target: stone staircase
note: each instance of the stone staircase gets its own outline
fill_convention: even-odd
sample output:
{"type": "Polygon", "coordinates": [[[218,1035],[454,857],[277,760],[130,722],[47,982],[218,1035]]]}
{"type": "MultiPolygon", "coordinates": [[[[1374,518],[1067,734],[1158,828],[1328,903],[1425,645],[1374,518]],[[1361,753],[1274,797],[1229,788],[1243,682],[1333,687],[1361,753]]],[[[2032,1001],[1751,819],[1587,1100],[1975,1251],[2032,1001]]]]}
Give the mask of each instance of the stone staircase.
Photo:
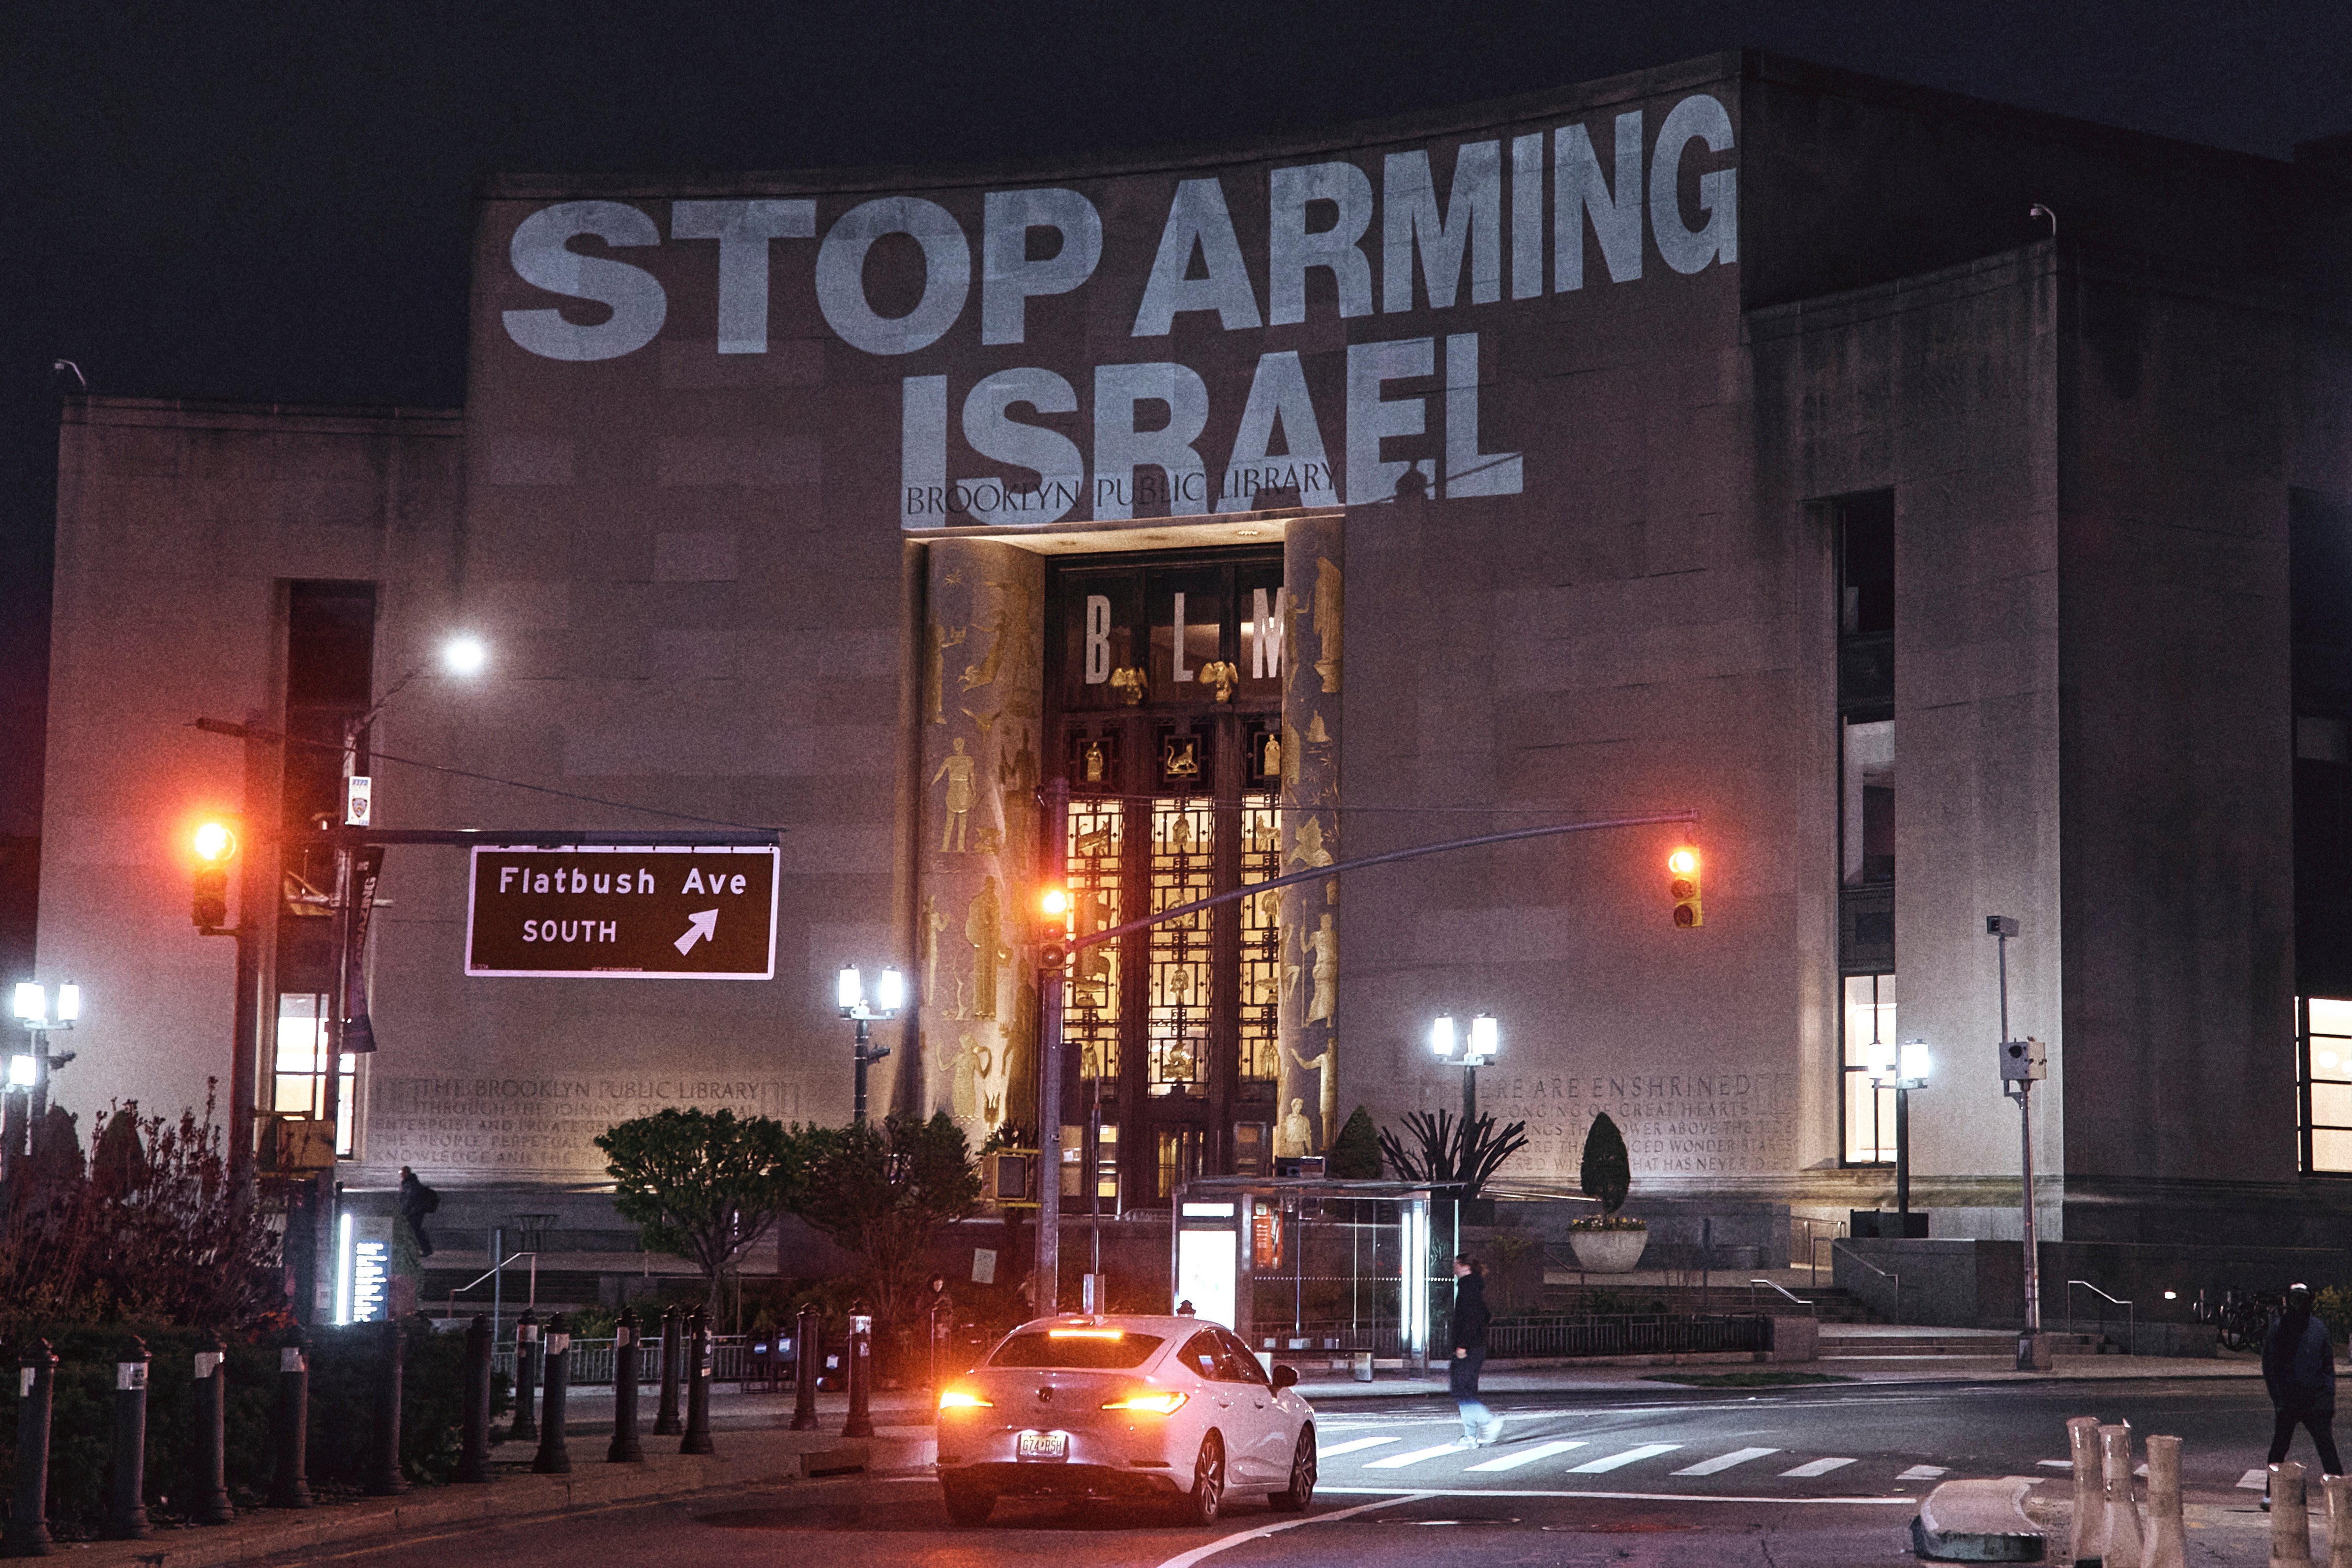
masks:
{"type": "Polygon", "coordinates": [[[1769,1289],[1751,1289],[1743,1278],[1735,1283],[1717,1282],[1704,1289],[1697,1285],[1660,1284],[1565,1286],[1552,1283],[1544,1290],[1540,1312],[1570,1315],[1583,1311],[1744,1313],[1757,1311],[1774,1315],[1812,1313],[1822,1324],[1871,1324],[1881,1321],[1864,1301],[1840,1288],[1797,1285],[1790,1288],[1799,1301],[1795,1302],[1769,1289]]]}

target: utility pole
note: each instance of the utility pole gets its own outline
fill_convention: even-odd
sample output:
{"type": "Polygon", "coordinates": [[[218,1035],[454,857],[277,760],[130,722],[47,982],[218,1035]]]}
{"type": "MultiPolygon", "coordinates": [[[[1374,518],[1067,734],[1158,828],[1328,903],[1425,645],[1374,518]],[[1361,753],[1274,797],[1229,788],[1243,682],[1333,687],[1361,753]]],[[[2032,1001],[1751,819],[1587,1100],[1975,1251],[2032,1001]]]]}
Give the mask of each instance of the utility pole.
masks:
{"type": "Polygon", "coordinates": [[[2038,1041],[2016,1041],[2010,1038],[2006,967],[2006,941],[2019,934],[2020,924],[2013,916],[1990,915],[1986,922],[1987,933],[1997,936],[2001,1042],[2000,1049],[2003,1092],[2017,1102],[2021,1114],[2023,1329],[2017,1345],[2015,1366],[2020,1372],[2042,1369],[2041,1338],[2042,1330],[2036,1226],[2031,1093],[2033,1082],[2046,1073],[2046,1062],[2038,1041]]]}

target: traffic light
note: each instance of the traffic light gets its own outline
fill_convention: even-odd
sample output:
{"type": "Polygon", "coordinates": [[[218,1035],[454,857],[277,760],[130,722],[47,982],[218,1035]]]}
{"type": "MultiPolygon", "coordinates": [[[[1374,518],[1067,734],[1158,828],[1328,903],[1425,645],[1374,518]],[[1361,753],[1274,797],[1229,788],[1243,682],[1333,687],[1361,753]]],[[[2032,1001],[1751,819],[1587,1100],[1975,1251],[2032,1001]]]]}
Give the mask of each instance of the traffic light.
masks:
{"type": "Polygon", "coordinates": [[[237,852],[236,836],[230,825],[218,820],[207,820],[198,826],[191,841],[196,862],[193,876],[192,921],[202,931],[215,931],[226,926],[228,920],[227,883],[228,867],[237,852]]]}
{"type": "Polygon", "coordinates": [[[1072,900],[1066,888],[1048,885],[1040,893],[1038,907],[1039,963],[1042,969],[1059,970],[1066,965],[1069,950],[1069,925],[1072,900]]]}
{"type": "Polygon", "coordinates": [[[1693,929],[1703,925],[1700,855],[1694,848],[1683,845],[1670,854],[1667,863],[1671,875],[1669,891],[1673,903],[1673,923],[1677,929],[1693,929]]]}

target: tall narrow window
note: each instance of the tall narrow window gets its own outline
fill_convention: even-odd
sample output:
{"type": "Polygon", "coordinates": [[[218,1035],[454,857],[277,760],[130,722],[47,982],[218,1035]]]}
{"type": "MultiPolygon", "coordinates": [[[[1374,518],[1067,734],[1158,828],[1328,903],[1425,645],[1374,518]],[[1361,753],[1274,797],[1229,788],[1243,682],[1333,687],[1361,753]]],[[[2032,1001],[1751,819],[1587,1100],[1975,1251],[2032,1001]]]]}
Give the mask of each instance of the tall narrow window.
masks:
{"type": "Polygon", "coordinates": [[[1874,1082],[1873,1070],[1893,1061],[1895,1049],[1895,977],[1890,973],[1847,977],[1843,982],[1842,1097],[1844,1129],[1843,1162],[1848,1165],[1892,1164],[1895,1158],[1895,1090],[1874,1082]]]}
{"type": "MultiPolygon", "coordinates": [[[[1279,1066],[1278,1009],[1281,981],[1279,891],[1241,899],[1241,958],[1238,1075],[1244,1081],[1270,1083],[1277,1080],[1279,1066]]],[[[1280,873],[1279,815],[1273,794],[1252,793],[1244,797],[1241,882],[1245,886],[1269,880],[1280,873]]],[[[1235,1174],[1253,1174],[1240,1165],[1242,1139],[1236,1132],[1235,1174]]]]}
{"type": "Polygon", "coordinates": [[[2352,1174],[2352,999],[2309,997],[2300,1000],[2299,1077],[2303,1169],[2317,1174],[2352,1174]]]}
{"type": "MultiPolygon", "coordinates": [[[[1155,1095],[1204,1093],[1210,1071],[1209,1047],[1213,996],[1212,942],[1217,910],[1206,910],[1153,926],[1150,931],[1147,1029],[1150,1092],[1155,1095]]],[[[1213,800],[1184,796],[1153,801],[1150,895],[1153,913],[1207,898],[1213,891],[1215,812],[1213,800]]]]}

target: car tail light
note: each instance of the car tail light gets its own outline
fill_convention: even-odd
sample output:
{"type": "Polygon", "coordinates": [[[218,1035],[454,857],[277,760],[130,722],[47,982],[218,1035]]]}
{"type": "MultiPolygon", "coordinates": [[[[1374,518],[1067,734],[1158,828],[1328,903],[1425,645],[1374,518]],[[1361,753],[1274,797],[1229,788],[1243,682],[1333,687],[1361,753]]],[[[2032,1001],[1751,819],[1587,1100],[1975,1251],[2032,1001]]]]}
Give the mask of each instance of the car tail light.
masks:
{"type": "Polygon", "coordinates": [[[992,1407],[993,1403],[968,1390],[950,1389],[940,1393],[938,1407],[940,1411],[992,1407]]]}
{"type": "Polygon", "coordinates": [[[1179,1390],[1134,1395],[1127,1398],[1108,1403],[1101,1407],[1106,1410],[1132,1410],[1170,1416],[1187,1403],[1188,1396],[1179,1390]]]}

